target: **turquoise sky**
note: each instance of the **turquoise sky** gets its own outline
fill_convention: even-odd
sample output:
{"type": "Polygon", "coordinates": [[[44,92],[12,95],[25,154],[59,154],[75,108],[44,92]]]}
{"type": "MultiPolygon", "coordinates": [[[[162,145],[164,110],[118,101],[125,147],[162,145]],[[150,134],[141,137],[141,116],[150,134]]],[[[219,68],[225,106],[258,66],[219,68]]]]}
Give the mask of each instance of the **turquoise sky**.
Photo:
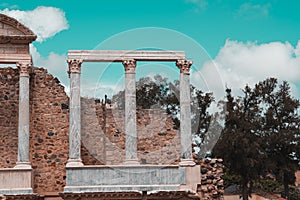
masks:
{"type": "MultiPolygon", "coordinates": [[[[34,45],[42,56],[47,57],[51,51],[64,56],[69,49],[94,49],[98,47],[113,48],[135,48],[139,41],[149,41],[157,47],[161,47],[157,43],[170,42],[167,48],[175,50],[185,50],[188,58],[196,61],[194,71],[201,70],[204,61],[210,57],[214,60],[228,40],[244,43],[253,42],[257,45],[280,42],[279,46],[288,42],[294,49],[299,41],[300,31],[300,1],[296,0],[202,0],[129,0],[125,1],[119,0],[88,0],[84,1],[58,0],[44,0],[40,1],[32,0],[5,0],[0,5],[0,10],[6,9],[28,11],[33,10],[39,6],[46,6],[59,8],[65,13],[69,28],[42,42],[34,42],[34,45]],[[166,30],[170,29],[178,37],[182,36],[189,38],[186,43],[190,42],[199,44],[207,55],[203,55],[194,49],[189,49],[190,45],[185,45],[185,40],[177,40],[172,37],[168,38],[169,33],[166,33],[166,39],[162,42],[150,31],[140,34],[136,33],[134,37],[122,39],[127,42],[127,46],[122,43],[109,46],[107,39],[122,32],[138,28],[139,30],[145,27],[158,27],[166,30]]],[[[120,82],[118,78],[123,72],[122,68],[115,68],[108,72],[105,81],[120,82]]],[[[83,85],[85,78],[90,79],[95,74],[102,73],[94,68],[83,75],[83,85]]],[[[294,83],[295,87],[300,84],[300,75],[298,80],[283,73],[282,78],[290,78],[294,83]]],[[[232,69],[222,62],[228,58],[227,57],[219,62],[224,65],[224,72],[232,69]]],[[[64,69],[64,74],[60,78],[66,86],[67,75],[64,69]]],[[[214,85],[209,80],[205,80],[199,85],[214,85]]],[[[173,73],[174,70],[165,70],[165,73],[173,73]]],[[[273,58],[267,57],[263,64],[273,58]]],[[[235,69],[238,76],[240,69],[235,69]]],[[[251,73],[255,76],[260,73],[251,73]]],[[[240,81],[241,85],[247,83],[240,81]]],[[[276,76],[276,72],[270,74],[276,76]]],[[[95,76],[95,81],[99,78],[95,76]]],[[[255,80],[249,79],[250,82],[255,80]]]]}
{"type": "Polygon", "coordinates": [[[299,39],[300,31],[300,16],[299,11],[300,5],[300,1],[296,0],[255,0],[250,1],[240,0],[212,0],[208,1],[186,0],[129,0],[125,1],[119,0],[87,0],[83,1],[59,0],[45,0],[41,1],[31,0],[22,1],[18,0],[8,0],[6,4],[2,3],[2,9],[10,6],[17,5],[19,10],[32,10],[38,6],[51,6],[60,8],[66,13],[66,17],[70,25],[69,29],[60,33],[54,37],[40,44],[36,44],[40,52],[44,55],[54,50],[59,53],[63,53],[70,49],[92,49],[100,42],[115,34],[129,29],[141,27],[160,27],[173,29],[185,34],[193,38],[205,48],[212,57],[215,57],[221,46],[223,46],[227,38],[242,41],[256,41],[260,43],[274,41],[288,41],[295,45],[299,39]],[[261,5],[261,8],[242,11],[241,6],[246,3],[253,5],[261,5]]]}

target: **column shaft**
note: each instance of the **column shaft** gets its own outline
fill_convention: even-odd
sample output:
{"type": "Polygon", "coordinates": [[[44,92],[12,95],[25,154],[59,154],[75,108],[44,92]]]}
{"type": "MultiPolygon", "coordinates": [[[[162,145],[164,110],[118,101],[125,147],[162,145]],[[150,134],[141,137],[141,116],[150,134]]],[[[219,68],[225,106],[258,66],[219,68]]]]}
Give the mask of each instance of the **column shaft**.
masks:
{"type": "Polygon", "coordinates": [[[70,90],[69,111],[70,115],[69,124],[70,124],[69,129],[69,159],[67,165],[68,166],[83,166],[81,158],[81,113],[80,90],[80,70],[82,61],[80,60],[68,60],[69,65],[70,83],[70,90]]]}
{"type": "Polygon", "coordinates": [[[125,164],[130,165],[134,165],[139,164],[137,154],[137,141],[136,120],[136,93],[135,76],[135,72],[136,64],[135,60],[125,60],[127,61],[123,61],[124,69],[125,67],[125,123],[126,145],[126,157],[125,164]]]}
{"type": "Polygon", "coordinates": [[[29,151],[29,140],[30,136],[29,123],[29,76],[31,68],[30,64],[26,63],[18,63],[17,65],[19,69],[20,74],[19,81],[19,112],[18,133],[18,159],[17,164],[14,168],[31,168],[30,162],[29,151]]]}
{"type": "Polygon", "coordinates": [[[176,64],[180,69],[180,126],[181,148],[181,160],[180,165],[185,166],[193,166],[196,164],[193,162],[192,151],[192,141],[191,120],[191,116],[190,83],[190,79],[189,75],[190,67],[192,64],[192,62],[187,60],[179,60],[176,64]]]}

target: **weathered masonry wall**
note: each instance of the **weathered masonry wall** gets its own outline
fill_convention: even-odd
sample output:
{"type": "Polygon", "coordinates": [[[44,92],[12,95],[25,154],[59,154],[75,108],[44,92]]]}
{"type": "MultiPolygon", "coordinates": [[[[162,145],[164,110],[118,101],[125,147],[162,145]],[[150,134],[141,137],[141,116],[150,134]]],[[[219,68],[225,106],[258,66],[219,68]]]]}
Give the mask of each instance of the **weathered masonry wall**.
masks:
{"type": "Polygon", "coordinates": [[[199,163],[201,167],[201,185],[198,189],[198,193],[200,194],[201,200],[212,200],[210,199],[219,200],[223,200],[224,187],[223,178],[222,179],[223,173],[223,168],[224,168],[222,159],[204,159],[199,163]]]}
{"type": "MultiPolygon", "coordinates": [[[[34,173],[34,192],[41,194],[62,192],[65,185],[65,167],[68,157],[69,109],[69,99],[58,79],[47,73],[47,70],[40,68],[35,68],[30,78],[30,159],[34,173]]],[[[124,111],[105,108],[98,100],[82,98],[82,148],[81,152],[84,165],[107,164],[120,164],[124,161],[125,157],[124,111]]],[[[180,148],[179,132],[173,129],[173,123],[170,117],[160,110],[138,110],[137,115],[138,147],[138,157],[141,164],[175,164],[179,162],[180,148]]],[[[11,168],[16,165],[17,157],[18,123],[19,73],[17,69],[9,67],[0,69],[0,168],[11,168]]]]}
{"type": "Polygon", "coordinates": [[[18,140],[17,135],[18,137],[18,110],[19,82],[18,71],[11,68],[7,68],[5,69],[1,69],[0,74],[0,133],[1,131],[0,138],[0,150],[1,154],[0,159],[0,166],[8,168],[10,167],[14,167],[16,163],[17,159],[17,154],[18,150],[17,148],[18,140]]]}
{"type": "MultiPolygon", "coordinates": [[[[124,110],[120,110],[108,108],[95,99],[88,99],[82,98],[81,102],[82,139],[83,146],[93,155],[96,160],[92,159],[85,154],[82,155],[82,160],[85,165],[101,163],[108,165],[116,165],[124,163],[125,159],[125,130],[124,126],[125,120],[125,115],[124,110]]],[[[163,110],[155,109],[150,109],[148,110],[137,110],[138,156],[139,162],[142,164],[178,164],[180,152],[180,143],[179,132],[173,129],[174,124],[170,116],[167,115],[163,110]]]]}
{"type": "MultiPolygon", "coordinates": [[[[62,191],[65,184],[65,166],[68,156],[68,111],[67,107],[68,103],[68,98],[58,80],[51,75],[44,69],[34,68],[34,71],[30,78],[30,159],[34,173],[34,192],[42,194],[49,192],[55,192],[62,191]]],[[[1,151],[0,164],[0,168],[13,168],[16,164],[17,158],[18,122],[19,74],[17,69],[9,68],[2,68],[0,71],[0,144],[1,151]]]]}
{"type": "MultiPolygon", "coordinates": [[[[34,173],[34,192],[41,194],[54,194],[62,191],[65,184],[65,178],[66,174],[65,167],[68,157],[69,107],[69,99],[58,79],[49,74],[45,69],[39,68],[34,68],[34,71],[30,78],[30,159],[34,173]]],[[[81,152],[84,165],[119,164],[123,163],[125,159],[124,111],[107,108],[96,99],[90,99],[82,98],[82,147],[81,152]]],[[[137,110],[138,154],[140,164],[178,164],[180,152],[180,140],[178,131],[173,129],[173,123],[171,117],[167,115],[161,110],[137,110]]],[[[0,168],[11,168],[16,165],[17,157],[18,136],[17,131],[18,123],[19,73],[17,69],[9,67],[0,69],[0,168]]],[[[222,161],[213,159],[214,160],[205,160],[199,163],[202,169],[202,185],[198,189],[199,194],[204,199],[218,199],[223,192],[222,167],[222,161]]]]}
{"type": "Polygon", "coordinates": [[[30,152],[32,167],[34,170],[34,191],[38,193],[55,192],[61,191],[65,184],[65,164],[68,158],[68,111],[67,107],[68,103],[68,98],[64,91],[64,87],[60,85],[59,80],[51,75],[44,69],[35,68],[30,80],[30,103],[31,107],[30,112],[31,115],[30,120],[30,152]]]}

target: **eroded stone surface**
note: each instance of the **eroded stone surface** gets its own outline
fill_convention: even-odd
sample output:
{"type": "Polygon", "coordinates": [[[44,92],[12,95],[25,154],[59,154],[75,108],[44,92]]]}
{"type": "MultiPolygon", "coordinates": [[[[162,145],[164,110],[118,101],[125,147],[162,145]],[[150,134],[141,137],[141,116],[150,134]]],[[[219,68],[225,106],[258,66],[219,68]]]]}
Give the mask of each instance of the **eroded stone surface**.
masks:
{"type": "Polygon", "coordinates": [[[71,60],[67,62],[69,63],[70,84],[70,117],[69,148],[69,155],[68,166],[79,166],[83,165],[81,160],[81,156],[80,152],[81,148],[81,118],[80,85],[80,73],[82,60],[71,60]]]}
{"type": "Polygon", "coordinates": [[[23,163],[27,163],[29,164],[29,116],[29,76],[20,76],[19,81],[19,113],[18,134],[18,161],[20,164],[23,163]]]}
{"type": "Polygon", "coordinates": [[[190,97],[190,80],[189,73],[190,67],[192,63],[191,61],[183,60],[179,60],[176,64],[180,70],[180,124],[181,146],[181,158],[183,162],[184,165],[188,165],[188,163],[193,164],[192,157],[192,143],[191,122],[191,113],[190,102],[191,104],[190,97]]]}
{"type": "Polygon", "coordinates": [[[138,164],[137,151],[137,142],[136,121],[136,87],[135,72],[136,64],[135,60],[124,60],[123,63],[125,70],[125,123],[126,145],[126,158],[125,163],[130,164],[138,164]]]}

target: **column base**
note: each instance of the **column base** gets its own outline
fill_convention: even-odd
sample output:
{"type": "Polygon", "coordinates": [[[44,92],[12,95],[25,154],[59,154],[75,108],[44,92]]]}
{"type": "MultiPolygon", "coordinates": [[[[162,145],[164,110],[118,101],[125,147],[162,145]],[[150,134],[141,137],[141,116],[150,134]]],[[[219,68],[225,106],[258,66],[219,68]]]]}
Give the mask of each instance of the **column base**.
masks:
{"type": "Polygon", "coordinates": [[[81,167],[85,165],[83,164],[81,159],[69,159],[66,165],[66,167],[81,167]]]}
{"type": "Polygon", "coordinates": [[[139,159],[126,159],[124,163],[124,165],[140,165],[140,164],[138,160],[139,159]]]}
{"type": "Polygon", "coordinates": [[[16,169],[32,169],[31,164],[30,166],[30,162],[17,162],[15,167],[13,168],[16,169]]]}
{"type": "Polygon", "coordinates": [[[196,164],[193,159],[181,159],[180,164],[179,162],[179,166],[184,167],[192,167],[196,165],[196,164]]]}

